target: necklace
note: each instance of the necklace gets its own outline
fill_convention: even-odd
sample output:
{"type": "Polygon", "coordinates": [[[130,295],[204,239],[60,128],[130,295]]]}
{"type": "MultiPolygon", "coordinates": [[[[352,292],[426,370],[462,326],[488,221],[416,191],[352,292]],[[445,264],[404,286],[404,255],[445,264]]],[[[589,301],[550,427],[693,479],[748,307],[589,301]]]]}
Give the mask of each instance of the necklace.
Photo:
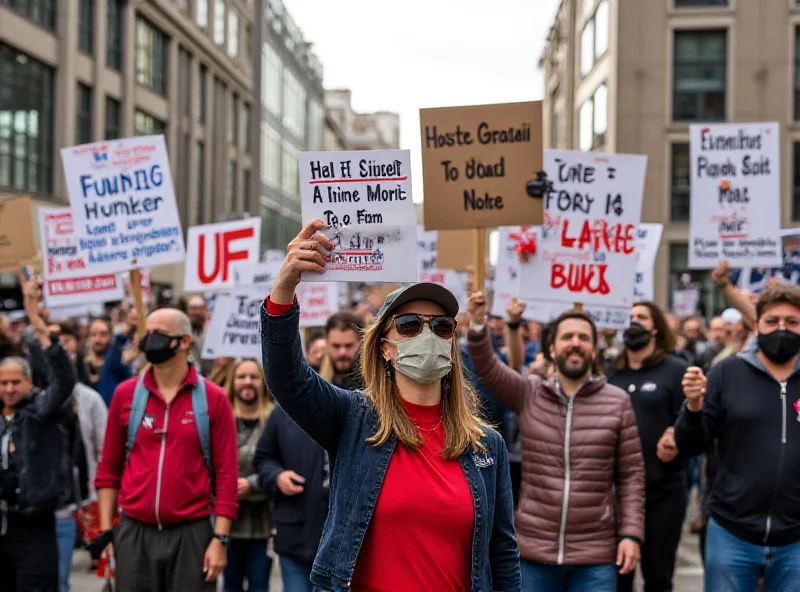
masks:
{"type": "Polygon", "coordinates": [[[442,423],[442,417],[440,417],[439,421],[434,427],[429,429],[423,428],[417,424],[415,424],[418,429],[425,432],[430,433],[434,432],[435,431],[439,428],[442,423]]]}

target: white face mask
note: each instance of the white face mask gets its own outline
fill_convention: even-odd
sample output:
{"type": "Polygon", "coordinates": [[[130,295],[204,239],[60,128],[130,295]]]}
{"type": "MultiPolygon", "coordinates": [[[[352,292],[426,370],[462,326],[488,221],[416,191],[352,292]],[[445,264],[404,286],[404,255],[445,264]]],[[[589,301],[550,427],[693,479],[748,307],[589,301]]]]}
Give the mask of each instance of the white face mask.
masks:
{"type": "Polygon", "coordinates": [[[412,380],[425,384],[431,384],[443,378],[452,369],[451,346],[451,340],[446,340],[436,336],[430,329],[425,328],[419,335],[405,340],[397,342],[385,339],[398,347],[396,366],[397,370],[412,380]]]}

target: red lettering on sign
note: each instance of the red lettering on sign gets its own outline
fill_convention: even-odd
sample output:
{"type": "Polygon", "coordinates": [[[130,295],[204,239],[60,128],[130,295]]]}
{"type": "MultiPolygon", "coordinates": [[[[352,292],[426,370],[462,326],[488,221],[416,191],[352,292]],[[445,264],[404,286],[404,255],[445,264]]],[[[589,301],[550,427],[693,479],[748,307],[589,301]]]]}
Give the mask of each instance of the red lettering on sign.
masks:
{"type": "Polygon", "coordinates": [[[598,294],[606,295],[610,293],[610,288],[606,280],[607,264],[581,263],[570,263],[566,266],[560,263],[552,265],[550,285],[554,290],[566,287],[568,291],[575,293],[587,292],[591,294],[598,294]]]}
{"type": "Polygon", "coordinates": [[[230,264],[236,261],[247,260],[249,255],[247,250],[231,251],[231,243],[235,241],[252,238],[254,234],[254,228],[243,228],[214,234],[214,261],[211,273],[206,273],[205,263],[206,259],[206,234],[200,234],[198,238],[198,276],[201,283],[206,284],[214,283],[221,274],[221,282],[227,282],[230,276],[230,264]]]}
{"type": "Polygon", "coordinates": [[[629,254],[633,253],[635,248],[634,236],[635,232],[635,226],[631,224],[609,224],[603,220],[592,222],[585,220],[582,226],[578,237],[569,237],[569,220],[564,220],[562,227],[561,240],[561,247],[597,251],[604,250],[610,252],[629,254]]]}

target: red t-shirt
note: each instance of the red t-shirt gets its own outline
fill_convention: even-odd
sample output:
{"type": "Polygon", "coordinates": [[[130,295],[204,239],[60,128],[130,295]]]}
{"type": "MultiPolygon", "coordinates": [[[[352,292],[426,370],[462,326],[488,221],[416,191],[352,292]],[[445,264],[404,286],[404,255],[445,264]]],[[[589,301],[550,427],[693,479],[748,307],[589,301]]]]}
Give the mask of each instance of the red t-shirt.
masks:
{"type": "Polygon", "coordinates": [[[458,459],[445,462],[441,453],[444,446],[444,430],[441,420],[440,405],[420,406],[403,400],[403,404],[425,440],[421,448],[415,452],[398,443],[391,458],[377,502],[357,560],[351,587],[354,592],[405,592],[412,591],[459,592],[471,589],[472,540],[474,524],[474,508],[471,490],[458,459]]]}

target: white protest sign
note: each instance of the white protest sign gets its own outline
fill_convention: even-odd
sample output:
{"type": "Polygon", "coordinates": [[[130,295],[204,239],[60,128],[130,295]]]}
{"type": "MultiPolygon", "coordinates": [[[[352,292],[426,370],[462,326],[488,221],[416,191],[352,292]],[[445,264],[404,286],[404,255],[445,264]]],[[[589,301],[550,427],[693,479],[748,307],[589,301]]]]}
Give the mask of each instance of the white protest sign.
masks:
{"type": "Polygon", "coordinates": [[[257,290],[238,289],[233,293],[218,293],[213,312],[203,345],[201,357],[205,359],[215,359],[220,357],[260,359],[261,353],[260,324],[260,311],[266,295],[257,290]]]}
{"type": "Polygon", "coordinates": [[[466,275],[453,270],[445,270],[437,268],[438,236],[438,231],[426,231],[423,226],[417,225],[417,234],[418,282],[427,282],[439,284],[448,289],[458,300],[460,311],[467,311],[466,275]]]}
{"type": "Polygon", "coordinates": [[[556,150],[546,150],[544,154],[545,169],[553,185],[544,197],[545,220],[535,256],[520,266],[520,292],[526,299],[546,302],[581,303],[586,306],[630,307],[633,301],[636,270],[636,243],[641,211],[647,159],[644,155],[611,154],[556,150]]]}
{"type": "MultiPolygon", "coordinates": [[[[631,307],[616,307],[586,306],[581,310],[590,317],[598,329],[623,330],[629,326],[631,307]]],[[[525,319],[542,323],[547,323],[553,320],[563,313],[572,309],[572,305],[557,302],[545,303],[524,299],[526,306],[524,315],[525,319]]]]}
{"type": "Polygon", "coordinates": [[[43,297],[49,308],[119,301],[123,299],[125,294],[125,285],[116,272],[93,276],[94,266],[90,267],[86,255],[80,252],[74,230],[71,210],[67,208],[40,207],[38,211],[41,241],[43,249],[43,274],[45,278],[43,297]]]}
{"type": "Polygon", "coordinates": [[[636,252],[637,256],[636,273],[636,280],[634,286],[634,301],[654,301],[654,267],[663,230],[663,224],[643,223],[638,228],[636,252]]]}
{"type": "MultiPolygon", "coordinates": [[[[498,227],[498,255],[495,271],[494,292],[490,314],[494,316],[505,318],[507,305],[514,298],[519,298],[519,261],[516,249],[521,240],[526,240],[535,236],[535,240],[539,240],[540,227],[516,226],[498,227]]],[[[529,318],[526,307],[525,319],[529,318]]]]}
{"type": "Polygon", "coordinates": [[[331,282],[316,282],[308,283],[302,282],[297,286],[296,295],[300,311],[299,328],[325,326],[327,318],[339,311],[340,284],[331,282]]]}
{"type": "Polygon", "coordinates": [[[184,291],[189,292],[215,291],[229,289],[235,285],[234,265],[238,267],[245,265],[257,265],[259,261],[261,220],[255,217],[246,219],[191,227],[188,229],[184,284],[184,291]]]}
{"type": "Polygon", "coordinates": [[[282,262],[273,261],[268,263],[260,263],[253,265],[235,265],[234,270],[236,278],[236,285],[241,287],[256,288],[260,290],[265,297],[270,292],[282,266],[282,262]]]}
{"type": "Polygon", "coordinates": [[[285,261],[286,257],[286,251],[273,249],[269,249],[264,252],[261,262],[264,263],[270,263],[277,262],[281,264],[285,261]]]}
{"type": "Polygon", "coordinates": [[[182,229],[177,208],[164,136],[144,136],[119,140],[100,142],[61,149],[61,155],[79,249],[85,255],[94,274],[117,273],[134,269],[171,264],[183,261],[185,252],[182,229]]]}
{"type": "Polygon", "coordinates": [[[332,228],[324,233],[335,243],[335,250],[328,255],[325,274],[303,273],[303,281],[412,282],[417,280],[416,257],[416,215],[412,195],[409,150],[384,150],[380,151],[307,152],[299,153],[299,174],[303,221],[305,225],[318,218],[332,228]]]}
{"type": "Polygon", "coordinates": [[[722,259],[728,260],[732,267],[779,267],[782,263],[782,249],[779,235],[781,228],[780,130],[778,123],[761,123],[735,124],[706,124],[690,126],[691,181],[690,244],[688,263],[690,269],[714,269],[722,259]]]}
{"type": "Polygon", "coordinates": [[[796,286],[800,285],[800,229],[795,228],[781,230],[781,235],[783,246],[783,267],[767,268],[747,268],[732,271],[731,276],[733,276],[731,281],[737,285],[739,289],[759,295],[774,277],[784,284],[796,286]]]}

